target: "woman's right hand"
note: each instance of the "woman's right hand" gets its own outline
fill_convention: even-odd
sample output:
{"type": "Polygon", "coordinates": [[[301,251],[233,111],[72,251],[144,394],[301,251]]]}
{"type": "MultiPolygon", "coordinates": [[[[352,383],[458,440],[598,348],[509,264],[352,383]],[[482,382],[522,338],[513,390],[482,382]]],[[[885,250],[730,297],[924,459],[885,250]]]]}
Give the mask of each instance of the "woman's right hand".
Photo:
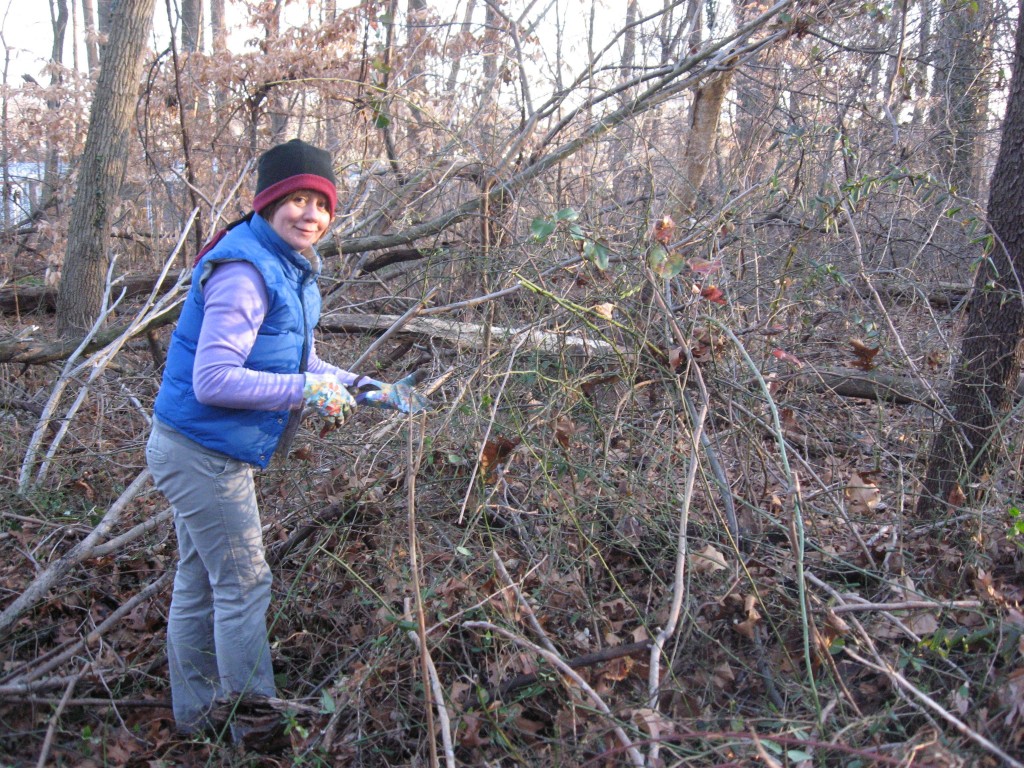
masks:
{"type": "Polygon", "coordinates": [[[305,405],[315,411],[326,423],[327,430],[340,426],[351,413],[356,405],[355,400],[346,387],[341,384],[335,376],[327,374],[306,373],[303,393],[303,397],[305,405]]]}

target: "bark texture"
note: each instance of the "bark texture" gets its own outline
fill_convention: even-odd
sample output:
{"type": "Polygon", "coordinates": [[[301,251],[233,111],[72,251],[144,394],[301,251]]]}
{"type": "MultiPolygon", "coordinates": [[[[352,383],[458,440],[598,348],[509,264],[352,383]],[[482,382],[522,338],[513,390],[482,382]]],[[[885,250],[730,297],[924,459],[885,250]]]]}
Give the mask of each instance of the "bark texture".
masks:
{"type": "Polygon", "coordinates": [[[90,125],[79,171],[69,227],[68,243],[58,294],[58,330],[64,335],[89,328],[99,315],[109,262],[110,221],[127,165],[133,115],[138,95],[145,43],[152,23],[154,0],[120,0],[102,59],[95,97],[90,114],[90,125]]]}
{"type": "Polygon", "coordinates": [[[930,455],[923,492],[916,510],[921,516],[948,509],[964,498],[959,488],[983,475],[1001,442],[1000,420],[1011,405],[1024,350],[1024,311],[1020,277],[1024,263],[1024,210],[1019,203],[1024,197],[1024,25],[1018,23],[1013,74],[1000,148],[990,188],[988,214],[996,243],[989,257],[982,261],[976,277],[949,402],[954,421],[945,423],[935,438],[930,455]]]}

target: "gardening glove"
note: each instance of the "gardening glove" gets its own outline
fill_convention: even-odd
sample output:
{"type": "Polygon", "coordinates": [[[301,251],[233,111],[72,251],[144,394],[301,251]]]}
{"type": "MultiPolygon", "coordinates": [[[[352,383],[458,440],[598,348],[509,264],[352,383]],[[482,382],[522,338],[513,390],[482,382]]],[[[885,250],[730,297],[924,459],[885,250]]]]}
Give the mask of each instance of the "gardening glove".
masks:
{"type": "Polygon", "coordinates": [[[324,434],[328,431],[341,425],[356,406],[356,401],[346,387],[341,384],[335,376],[327,374],[306,373],[303,391],[303,397],[305,405],[317,413],[325,422],[324,434]]]}
{"type": "Polygon", "coordinates": [[[390,384],[382,382],[366,377],[362,377],[359,382],[360,388],[371,387],[368,391],[361,391],[356,397],[356,403],[414,414],[430,410],[430,401],[412,388],[425,377],[425,372],[416,371],[397,382],[390,384]]]}

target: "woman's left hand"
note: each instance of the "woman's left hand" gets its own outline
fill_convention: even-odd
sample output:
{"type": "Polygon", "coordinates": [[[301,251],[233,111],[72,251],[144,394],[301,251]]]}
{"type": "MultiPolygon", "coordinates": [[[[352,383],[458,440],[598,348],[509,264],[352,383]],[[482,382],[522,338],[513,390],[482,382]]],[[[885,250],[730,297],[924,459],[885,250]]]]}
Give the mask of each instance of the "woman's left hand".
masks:
{"type": "Polygon", "coordinates": [[[422,374],[417,371],[392,384],[385,383],[366,377],[361,378],[359,382],[360,387],[371,386],[376,389],[361,392],[357,395],[355,400],[357,404],[365,404],[375,407],[394,410],[404,413],[410,413],[414,414],[430,410],[430,401],[412,388],[422,379],[422,374]]]}

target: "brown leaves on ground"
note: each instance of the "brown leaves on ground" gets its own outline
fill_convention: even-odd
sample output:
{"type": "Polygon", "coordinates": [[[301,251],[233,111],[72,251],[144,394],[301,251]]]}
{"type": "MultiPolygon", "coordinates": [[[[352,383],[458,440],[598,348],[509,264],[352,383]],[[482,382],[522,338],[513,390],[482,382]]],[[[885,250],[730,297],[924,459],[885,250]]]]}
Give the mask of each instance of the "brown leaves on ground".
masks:
{"type": "Polygon", "coordinates": [[[854,360],[850,363],[852,367],[866,371],[870,371],[877,367],[873,360],[880,350],[879,346],[872,347],[862,340],[858,338],[851,338],[849,342],[855,356],[854,360]]]}

